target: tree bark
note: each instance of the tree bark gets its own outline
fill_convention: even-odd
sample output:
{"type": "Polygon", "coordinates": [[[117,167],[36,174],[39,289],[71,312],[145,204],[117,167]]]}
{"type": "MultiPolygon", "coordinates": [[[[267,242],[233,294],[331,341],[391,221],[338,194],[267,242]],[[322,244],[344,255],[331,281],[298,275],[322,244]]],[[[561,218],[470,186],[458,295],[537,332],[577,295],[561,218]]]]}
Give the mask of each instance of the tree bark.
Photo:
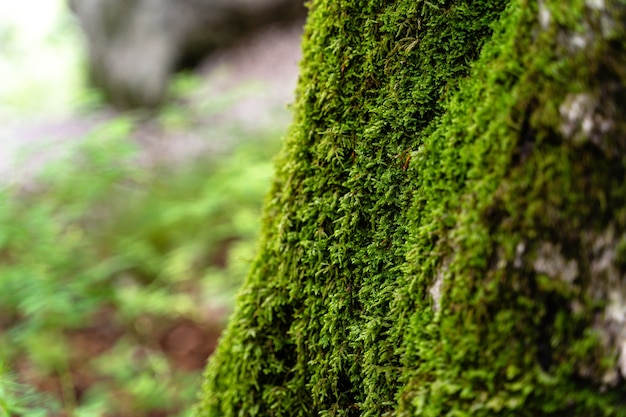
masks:
{"type": "Polygon", "coordinates": [[[626,416],[626,212],[626,3],[622,0],[592,0],[563,3],[559,0],[424,1],[316,0],[312,2],[303,44],[304,54],[293,123],[278,161],[274,185],[266,204],[260,248],[228,328],[208,366],[198,416],[561,416],[626,416]]]}

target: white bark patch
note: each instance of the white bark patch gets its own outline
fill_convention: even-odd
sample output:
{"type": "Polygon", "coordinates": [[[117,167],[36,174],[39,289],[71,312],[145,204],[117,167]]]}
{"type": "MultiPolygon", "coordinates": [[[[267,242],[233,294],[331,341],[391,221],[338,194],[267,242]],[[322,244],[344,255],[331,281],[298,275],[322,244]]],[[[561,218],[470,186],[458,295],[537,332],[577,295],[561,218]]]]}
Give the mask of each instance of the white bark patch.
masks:
{"type": "Polygon", "coordinates": [[[435,312],[439,312],[441,308],[442,289],[444,280],[444,273],[443,268],[438,271],[436,275],[435,280],[429,290],[429,293],[433,301],[433,308],[435,312]]]}
{"type": "Polygon", "coordinates": [[[586,6],[591,9],[601,11],[606,9],[604,0],[586,0],[585,3],[586,6]]]}
{"type": "Polygon", "coordinates": [[[571,285],[575,281],[579,274],[578,262],[572,259],[568,260],[562,255],[560,247],[556,246],[549,242],[544,242],[539,245],[533,265],[535,271],[546,275],[552,278],[559,279],[571,285]]]}
{"type": "Polygon", "coordinates": [[[548,29],[550,25],[551,21],[551,14],[550,12],[543,1],[539,0],[538,3],[538,8],[539,12],[538,17],[541,28],[544,30],[548,29]]]}
{"type": "Polygon", "coordinates": [[[526,248],[526,244],[523,242],[519,242],[516,246],[515,254],[515,258],[513,264],[514,268],[522,268],[523,264],[523,256],[525,252],[526,248]]]}
{"type": "Polygon", "coordinates": [[[563,119],[563,122],[560,127],[561,133],[567,137],[572,137],[573,135],[586,118],[589,118],[593,111],[595,104],[590,94],[580,93],[582,94],[569,94],[559,108],[560,114],[563,119]]]}
{"type": "Polygon", "coordinates": [[[439,267],[435,276],[435,279],[428,291],[433,301],[433,309],[436,313],[440,312],[441,308],[443,293],[443,286],[445,279],[445,274],[448,270],[450,262],[450,259],[444,259],[441,266],[439,267]]]}
{"type": "MultiPolygon", "coordinates": [[[[618,258],[618,249],[621,239],[626,239],[626,234],[622,237],[616,236],[615,227],[611,225],[601,232],[590,231],[582,232],[582,243],[586,249],[586,261],[565,258],[561,246],[550,242],[541,242],[537,245],[531,265],[536,273],[544,274],[553,279],[561,280],[571,286],[589,284],[586,289],[588,296],[605,306],[603,310],[595,315],[592,328],[599,338],[601,344],[603,358],[615,360],[614,366],[600,369],[597,363],[592,360],[588,363],[578,363],[577,372],[581,377],[588,378],[607,386],[614,386],[626,377],[626,276],[620,268],[618,258]],[[577,282],[579,277],[584,271],[585,275],[583,282],[577,282]],[[580,266],[588,264],[588,269],[580,266]]],[[[573,300],[571,304],[572,314],[585,314],[585,307],[577,300],[573,300]]],[[[512,263],[521,262],[525,248],[523,244],[516,246],[516,258],[512,263]]],[[[574,112],[579,111],[574,104],[572,110],[574,112]]]]}
{"type": "MultiPolygon", "coordinates": [[[[585,0],[585,6],[590,10],[587,14],[588,19],[592,20],[596,26],[600,28],[599,34],[606,39],[609,39],[618,36],[624,23],[620,19],[616,19],[614,14],[611,13],[610,7],[607,7],[605,0],[585,0]]],[[[586,32],[592,32],[590,30],[586,32]]]]}
{"type": "Polygon", "coordinates": [[[581,143],[589,140],[597,144],[602,147],[603,138],[611,131],[614,126],[614,122],[609,118],[601,114],[601,108],[596,98],[591,93],[581,93],[577,94],[569,94],[558,109],[563,120],[560,126],[560,130],[563,136],[571,140],[576,143],[581,143]]]}
{"type": "Polygon", "coordinates": [[[587,47],[589,41],[591,40],[580,34],[572,34],[569,40],[571,46],[576,50],[581,50],[587,47]]]}
{"type": "Polygon", "coordinates": [[[606,357],[617,359],[616,367],[605,372],[601,378],[602,382],[608,385],[616,385],[619,381],[619,374],[626,378],[626,278],[622,274],[616,263],[616,250],[619,240],[615,235],[614,227],[609,227],[602,234],[594,236],[587,236],[592,252],[593,257],[590,265],[591,273],[591,285],[589,289],[593,298],[605,302],[606,306],[603,313],[596,319],[593,327],[601,337],[606,357]]]}

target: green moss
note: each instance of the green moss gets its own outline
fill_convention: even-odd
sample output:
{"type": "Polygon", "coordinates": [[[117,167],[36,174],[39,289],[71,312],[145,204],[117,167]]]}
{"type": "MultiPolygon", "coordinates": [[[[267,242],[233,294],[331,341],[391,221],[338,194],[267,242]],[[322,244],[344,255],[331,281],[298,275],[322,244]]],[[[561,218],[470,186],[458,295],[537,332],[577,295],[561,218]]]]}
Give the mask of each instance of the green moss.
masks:
{"type": "Polygon", "coordinates": [[[207,371],[199,416],[265,415],[269,416],[492,415],[626,415],[622,407],[625,385],[615,377],[618,344],[605,311],[616,275],[611,249],[626,229],[626,157],[622,101],[626,76],[617,62],[624,62],[624,28],[618,25],[626,14],[617,0],[594,10],[581,0],[564,7],[557,1],[398,1],[391,5],[375,1],[313,1],[304,40],[304,55],[293,124],[279,159],[276,180],[267,201],[261,250],[239,298],[237,310],[207,371]]]}

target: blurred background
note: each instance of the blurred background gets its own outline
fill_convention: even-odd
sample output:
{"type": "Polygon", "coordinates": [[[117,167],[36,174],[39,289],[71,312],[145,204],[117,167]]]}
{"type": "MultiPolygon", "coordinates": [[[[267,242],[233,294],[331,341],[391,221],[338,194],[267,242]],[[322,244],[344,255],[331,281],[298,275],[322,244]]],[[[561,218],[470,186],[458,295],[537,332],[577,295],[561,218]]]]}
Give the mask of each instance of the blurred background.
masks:
{"type": "Polygon", "coordinates": [[[189,416],[207,358],[214,349],[254,253],[263,199],[272,178],[272,162],[291,117],[287,105],[292,99],[298,72],[299,44],[305,11],[301,0],[25,0],[0,4],[0,416],[189,416]]]}

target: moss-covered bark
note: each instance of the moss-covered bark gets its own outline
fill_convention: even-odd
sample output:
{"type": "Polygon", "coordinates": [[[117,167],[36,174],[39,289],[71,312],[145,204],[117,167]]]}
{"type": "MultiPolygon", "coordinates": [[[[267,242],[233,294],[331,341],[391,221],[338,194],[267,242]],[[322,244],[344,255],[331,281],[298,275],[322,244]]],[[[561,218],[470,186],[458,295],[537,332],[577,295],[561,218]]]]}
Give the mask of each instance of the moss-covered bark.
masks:
{"type": "Polygon", "coordinates": [[[304,53],[293,124],[278,162],[276,180],[266,205],[263,236],[258,257],[241,292],[235,314],[208,369],[198,416],[501,416],[626,416],[626,77],[626,3],[622,0],[541,0],[443,1],[317,0],[312,3],[303,45],[304,53]]]}

